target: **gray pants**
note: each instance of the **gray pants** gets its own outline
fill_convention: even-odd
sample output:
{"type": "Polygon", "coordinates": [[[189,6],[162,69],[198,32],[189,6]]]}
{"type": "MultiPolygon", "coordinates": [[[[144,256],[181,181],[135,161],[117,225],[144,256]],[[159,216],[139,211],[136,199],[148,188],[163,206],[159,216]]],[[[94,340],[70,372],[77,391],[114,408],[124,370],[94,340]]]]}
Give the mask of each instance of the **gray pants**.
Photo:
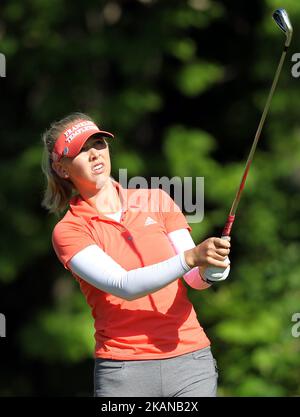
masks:
{"type": "Polygon", "coordinates": [[[209,347],[197,351],[172,358],[159,360],[129,360],[124,361],[103,359],[99,358],[95,359],[94,380],[94,397],[215,397],[217,390],[217,383],[218,375],[216,363],[209,347]]]}

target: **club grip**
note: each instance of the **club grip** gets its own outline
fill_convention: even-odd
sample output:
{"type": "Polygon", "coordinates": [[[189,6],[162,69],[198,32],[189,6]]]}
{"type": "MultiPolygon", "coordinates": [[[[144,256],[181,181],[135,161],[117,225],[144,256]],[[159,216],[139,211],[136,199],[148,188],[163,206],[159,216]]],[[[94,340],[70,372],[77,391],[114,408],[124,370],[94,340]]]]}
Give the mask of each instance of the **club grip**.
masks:
{"type": "Polygon", "coordinates": [[[222,233],[222,237],[230,236],[231,230],[233,224],[235,219],[235,215],[229,215],[228,217],[222,233]]]}

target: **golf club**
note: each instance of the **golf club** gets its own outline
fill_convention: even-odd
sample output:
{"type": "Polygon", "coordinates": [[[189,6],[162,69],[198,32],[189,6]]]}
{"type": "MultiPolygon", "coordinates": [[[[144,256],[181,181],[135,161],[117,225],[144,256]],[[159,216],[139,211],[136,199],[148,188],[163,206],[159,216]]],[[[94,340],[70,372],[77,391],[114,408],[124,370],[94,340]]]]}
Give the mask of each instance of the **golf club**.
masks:
{"type": "Polygon", "coordinates": [[[264,109],[263,113],[261,117],[251,149],[249,154],[242,178],[225,225],[223,230],[222,237],[226,237],[230,236],[231,230],[235,217],[236,212],[247,177],[253,158],[262,129],[269,109],[272,98],[277,85],[278,81],[286,55],[287,51],[292,39],[293,29],[288,16],[287,12],[282,8],[276,10],[273,14],[273,18],[276,23],[279,27],[286,35],[286,41],[284,47],[275,75],[264,109]]]}
{"type": "MultiPolygon", "coordinates": [[[[280,9],[275,10],[272,17],[281,30],[286,34],[286,41],[284,47],[276,72],[260,121],[256,133],[246,164],[241,181],[234,200],[224,228],[222,234],[222,238],[226,239],[230,236],[232,227],[237,209],[245,184],[253,158],[257,145],[270,105],[274,92],[276,88],[285,58],[292,39],[293,29],[287,13],[285,9],[280,8],[280,9]]],[[[207,275],[211,278],[212,270],[216,271],[216,281],[222,275],[220,272],[221,268],[207,268],[207,275]]]]}

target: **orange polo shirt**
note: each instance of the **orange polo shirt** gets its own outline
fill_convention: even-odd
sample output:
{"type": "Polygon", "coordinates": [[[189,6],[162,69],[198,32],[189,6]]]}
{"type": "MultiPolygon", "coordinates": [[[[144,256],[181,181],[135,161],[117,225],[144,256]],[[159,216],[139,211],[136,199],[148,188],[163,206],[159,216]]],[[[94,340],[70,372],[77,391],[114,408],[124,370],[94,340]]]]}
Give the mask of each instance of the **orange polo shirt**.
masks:
{"type": "MultiPolygon", "coordinates": [[[[187,297],[187,290],[180,279],[153,293],[135,300],[128,301],[100,290],[73,274],[79,283],[82,292],[91,308],[94,319],[96,344],[95,357],[123,360],[154,359],[168,358],[191,352],[209,346],[210,342],[199,323],[192,304],[187,297]]],[[[167,193],[159,189],[125,190],[118,183],[114,183],[123,200],[123,214],[119,223],[99,213],[80,197],[75,197],[71,200],[69,209],[63,218],[55,227],[53,233],[53,245],[59,259],[68,270],[68,263],[74,255],[89,245],[97,245],[110,256],[127,271],[158,263],[177,255],[167,236],[170,232],[184,228],[191,230],[183,214],[167,193]]]]}

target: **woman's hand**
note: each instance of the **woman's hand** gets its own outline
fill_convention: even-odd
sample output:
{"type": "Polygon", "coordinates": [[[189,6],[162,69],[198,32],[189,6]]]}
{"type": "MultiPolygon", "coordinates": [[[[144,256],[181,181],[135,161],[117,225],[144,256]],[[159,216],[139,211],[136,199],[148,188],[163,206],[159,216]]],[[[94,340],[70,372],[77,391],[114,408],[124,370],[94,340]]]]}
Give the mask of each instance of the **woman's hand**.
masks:
{"type": "Polygon", "coordinates": [[[230,252],[230,240],[212,237],[207,239],[192,249],[188,250],[184,252],[186,262],[188,266],[192,268],[199,267],[200,272],[204,271],[208,267],[212,266],[226,269],[228,265],[228,260],[226,263],[225,261],[228,256],[230,252]]]}

